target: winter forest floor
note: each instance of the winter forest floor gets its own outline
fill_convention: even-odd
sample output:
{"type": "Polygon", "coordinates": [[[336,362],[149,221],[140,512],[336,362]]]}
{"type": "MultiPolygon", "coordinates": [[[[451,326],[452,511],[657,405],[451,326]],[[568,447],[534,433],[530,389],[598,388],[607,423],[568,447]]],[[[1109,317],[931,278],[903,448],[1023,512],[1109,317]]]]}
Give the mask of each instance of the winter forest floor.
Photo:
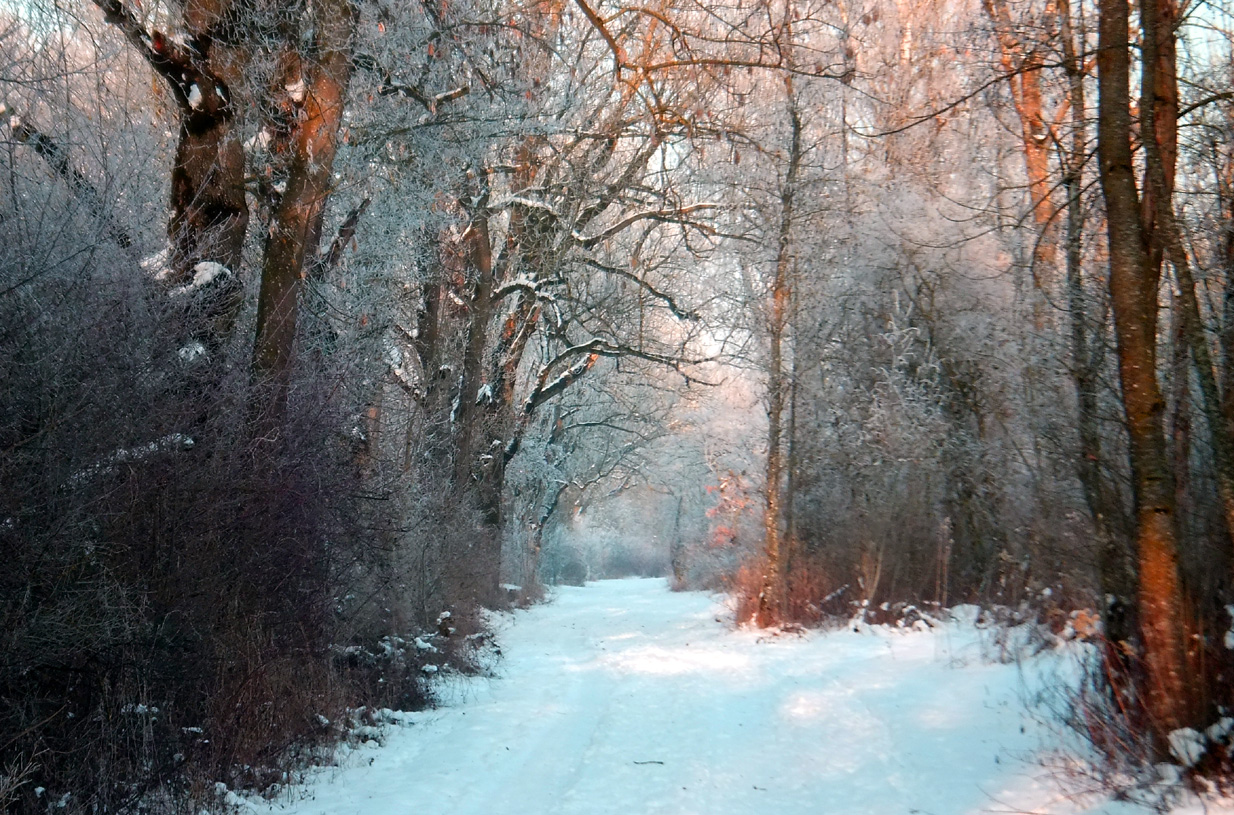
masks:
{"type": "MultiPolygon", "coordinates": [[[[1067,672],[1066,659],[1054,652],[1014,665],[988,661],[988,635],[962,622],[927,631],[849,630],[769,637],[763,632],[732,629],[728,610],[707,594],[668,592],[664,579],[604,581],[557,591],[551,603],[498,618],[498,635],[504,655],[493,679],[458,681],[451,700],[441,709],[406,715],[379,746],[371,742],[342,756],[339,767],[321,769],[273,807],[283,815],[535,815],[804,813],[846,815],[963,815],[967,813],[1127,813],[1144,811],[1060,787],[1059,759],[1050,757],[1060,731],[1024,705],[1044,678],[1067,672]]],[[[1229,812],[1210,803],[1206,811],[1196,803],[1175,812],[1229,812]]]]}

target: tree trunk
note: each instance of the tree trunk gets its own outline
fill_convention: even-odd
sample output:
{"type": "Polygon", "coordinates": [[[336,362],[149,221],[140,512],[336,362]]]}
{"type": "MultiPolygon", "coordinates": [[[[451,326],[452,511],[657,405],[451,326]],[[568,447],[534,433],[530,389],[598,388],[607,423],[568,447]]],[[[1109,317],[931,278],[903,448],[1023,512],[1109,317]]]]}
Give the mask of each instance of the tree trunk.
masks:
{"type": "Polygon", "coordinates": [[[456,444],[454,462],[456,485],[465,486],[471,480],[477,452],[474,448],[479,432],[477,425],[482,414],[476,404],[479,397],[484,360],[487,352],[489,327],[492,319],[494,282],[492,256],[487,216],[480,212],[468,227],[468,260],[474,280],[468,303],[468,324],[457,403],[452,418],[455,425],[456,444]]]}
{"type": "Polygon", "coordinates": [[[1047,298],[1057,271],[1057,228],[1049,164],[1050,136],[1043,112],[1043,96],[1041,87],[1043,56],[1033,44],[1026,46],[1014,36],[1010,16],[1004,0],[984,0],[983,4],[997,31],[1012,99],[1021,127],[1021,144],[1034,224],[1037,232],[1031,260],[1031,273],[1034,295],[1032,306],[1035,327],[1041,331],[1047,323],[1047,298]]]}
{"type": "Polygon", "coordinates": [[[1145,220],[1153,224],[1150,239],[1151,262],[1159,264],[1163,255],[1169,259],[1178,282],[1179,338],[1189,347],[1201,394],[1201,401],[1214,457],[1216,481],[1226,524],[1227,536],[1234,536],[1234,429],[1228,419],[1201,314],[1189,257],[1173,205],[1177,150],[1178,90],[1175,33],[1177,10],[1169,0],[1146,3],[1142,18],[1144,28],[1143,99],[1140,107],[1144,112],[1144,131],[1153,133],[1154,138],[1145,140],[1146,193],[1144,198],[1145,220]]]}
{"type": "Polygon", "coordinates": [[[202,261],[214,261],[233,271],[240,268],[249,215],[244,186],[245,158],[229,107],[218,113],[194,111],[182,117],[179,136],[171,178],[171,217],[167,229],[173,250],[171,259],[175,282],[183,283],[191,279],[193,266],[202,261]]]}
{"type": "Polygon", "coordinates": [[[673,531],[670,546],[670,562],[672,574],[672,589],[682,590],[686,588],[687,569],[686,556],[686,548],[681,529],[681,519],[683,508],[684,496],[678,495],[674,518],[673,531]]]}
{"type": "Polygon", "coordinates": [[[757,626],[768,627],[779,622],[784,612],[786,585],[785,555],[782,538],[783,414],[788,393],[783,361],[783,347],[790,309],[792,264],[791,241],[794,224],[794,196],[802,155],[802,124],[790,77],[785,77],[785,84],[791,128],[789,157],[780,202],[781,206],[775,267],[771,293],[769,329],[770,348],[768,363],[768,446],[765,480],[764,541],[764,572],[756,617],[757,626]]]}
{"type": "Polygon", "coordinates": [[[1116,490],[1103,473],[1104,454],[1099,422],[1099,398],[1102,338],[1091,332],[1083,274],[1083,237],[1086,217],[1083,200],[1085,160],[1088,148],[1084,60],[1081,45],[1083,36],[1075,31],[1069,0],[1060,0],[1058,11],[1069,87],[1070,149],[1060,158],[1064,168],[1064,187],[1067,197],[1066,222],[1066,271],[1072,364],[1071,374],[1077,397],[1077,431],[1080,449],[1077,471],[1095,532],[1100,583],[1104,600],[1103,617],[1107,637],[1114,643],[1128,643],[1133,636],[1135,579],[1133,556],[1129,550],[1123,512],[1116,490]]]}
{"type": "Polygon", "coordinates": [[[1127,421],[1135,503],[1140,622],[1146,671],[1145,702],[1156,744],[1162,749],[1166,735],[1183,722],[1186,686],[1183,643],[1182,602],[1177,556],[1173,475],[1167,453],[1163,425],[1164,402],[1158,385],[1156,352],[1158,275],[1150,261],[1137,190],[1131,145],[1129,13],[1127,0],[1101,0],[1098,63],[1099,87],[1098,129],[1100,180],[1106,204],[1110,271],[1109,284],[1114,316],[1123,404],[1127,421]]]}
{"type": "Polygon", "coordinates": [[[259,388],[254,411],[258,433],[265,436],[277,433],[285,418],[297,329],[300,285],[306,274],[306,258],[316,258],[321,219],[331,188],[332,169],[351,70],[352,38],[356,22],[356,10],[348,0],[321,0],[314,4],[315,61],[303,81],[307,87],[291,144],[292,151],[286,189],[272,218],[263,264],[252,369],[259,388]]]}
{"type": "Polygon", "coordinates": [[[453,417],[455,428],[454,480],[459,491],[472,490],[481,516],[482,527],[478,532],[475,555],[470,558],[470,588],[476,601],[486,605],[491,604],[498,598],[501,565],[502,497],[504,482],[504,462],[500,450],[478,450],[479,440],[486,436],[481,426],[485,413],[478,404],[489,335],[494,309],[493,295],[494,289],[493,259],[487,215],[482,212],[477,214],[468,229],[469,261],[475,279],[468,305],[469,317],[458,398],[453,417]]]}
{"type": "Polygon", "coordinates": [[[166,283],[177,286],[192,282],[196,265],[206,261],[220,264],[232,274],[196,295],[210,300],[199,310],[207,319],[189,327],[189,333],[213,351],[221,348],[230,333],[243,298],[238,276],[250,213],[245,196],[245,155],[236,130],[238,118],[232,88],[241,84],[250,57],[244,49],[230,46],[219,35],[236,13],[230,0],[200,0],[186,6],[182,21],[184,37],[170,37],[157,30],[152,31],[119,0],[95,0],[108,22],[116,27],[164,81],[179,110],[179,134],[171,175],[170,214],[168,225],[170,275],[166,283]]]}

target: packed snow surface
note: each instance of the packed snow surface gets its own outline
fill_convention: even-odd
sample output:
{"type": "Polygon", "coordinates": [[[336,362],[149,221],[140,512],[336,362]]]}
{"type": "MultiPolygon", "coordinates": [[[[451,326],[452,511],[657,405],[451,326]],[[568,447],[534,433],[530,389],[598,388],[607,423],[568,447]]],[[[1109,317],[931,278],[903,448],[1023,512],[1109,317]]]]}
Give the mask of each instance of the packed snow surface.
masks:
{"type": "Polygon", "coordinates": [[[1038,758],[1058,734],[1023,705],[1057,656],[1035,657],[1027,668],[987,661],[981,633],[969,621],[916,632],[871,628],[796,635],[732,629],[729,610],[705,594],[669,592],[664,580],[614,580],[558,590],[550,603],[498,619],[504,657],[493,680],[458,680],[456,698],[442,709],[407,715],[380,746],[372,742],[342,758],[341,767],[322,769],[278,806],[288,815],[747,815],[963,815],[967,813],[1127,813],[1138,810],[1059,788],[1060,770],[1047,768],[1038,758]]]}

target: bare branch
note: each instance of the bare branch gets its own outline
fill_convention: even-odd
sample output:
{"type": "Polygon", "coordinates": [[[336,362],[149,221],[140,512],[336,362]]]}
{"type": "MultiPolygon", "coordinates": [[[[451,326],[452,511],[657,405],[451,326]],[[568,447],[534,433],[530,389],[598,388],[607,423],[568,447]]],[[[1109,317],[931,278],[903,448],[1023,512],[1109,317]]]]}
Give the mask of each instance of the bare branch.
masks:
{"type": "Polygon", "coordinates": [[[423,106],[428,113],[435,115],[439,112],[440,106],[464,97],[470,92],[470,86],[464,85],[438,94],[432,95],[413,85],[394,81],[392,72],[380,64],[373,56],[366,54],[358,54],[353,59],[354,66],[378,74],[381,80],[381,85],[377,94],[384,96],[396,96],[413,100],[423,106]]]}
{"type": "Polygon", "coordinates": [[[49,166],[78,196],[106,228],[108,235],[121,247],[127,249],[133,246],[132,238],[126,229],[117,222],[105,206],[98,190],[72,163],[66,149],[57,142],[30,124],[20,116],[11,113],[5,104],[0,103],[0,117],[9,114],[8,124],[16,140],[31,147],[49,166]]]}
{"type": "Polygon", "coordinates": [[[182,111],[188,116],[201,115],[216,119],[229,118],[232,114],[229,92],[225,83],[206,68],[200,44],[192,41],[185,46],[157,31],[149,32],[133,13],[119,0],[92,0],[104,12],[104,20],[119,29],[128,41],[137,49],[156,72],[166,81],[182,111]]]}
{"type": "Polygon", "coordinates": [[[614,236],[635,223],[645,220],[653,220],[668,223],[689,223],[701,229],[708,230],[710,228],[687,219],[687,216],[696,212],[719,209],[721,205],[714,203],[701,203],[672,209],[649,210],[633,213],[596,235],[587,237],[579,235],[574,235],[574,240],[580,245],[586,248],[592,248],[597,244],[614,236]]]}
{"type": "Polygon", "coordinates": [[[347,244],[354,238],[359,220],[370,204],[372,200],[366,197],[347,217],[340,226],[338,231],[328,251],[321,256],[314,265],[311,275],[315,278],[320,278],[337,265],[347,244]]]}
{"type": "Polygon", "coordinates": [[[701,317],[696,311],[683,309],[671,295],[658,289],[641,277],[625,270],[600,263],[591,258],[583,258],[586,264],[596,269],[633,282],[646,291],[664,302],[672,313],[680,319],[691,321],[698,321],[701,317]]]}
{"type": "Polygon", "coordinates": [[[616,75],[619,79],[623,67],[627,67],[625,51],[608,30],[604,21],[595,10],[591,8],[585,0],[575,0],[576,4],[593,27],[607,43],[614,56],[616,75]]]}

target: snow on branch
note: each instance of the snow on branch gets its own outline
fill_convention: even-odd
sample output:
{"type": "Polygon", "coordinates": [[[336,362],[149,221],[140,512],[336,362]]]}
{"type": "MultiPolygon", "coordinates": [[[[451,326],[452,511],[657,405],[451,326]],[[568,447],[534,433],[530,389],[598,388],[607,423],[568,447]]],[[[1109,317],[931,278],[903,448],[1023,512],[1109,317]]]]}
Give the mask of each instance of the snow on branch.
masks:
{"type": "Polygon", "coordinates": [[[550,363],[542,369],[536,387],[528,397],[524,404],[523,411],[525,415],[529,415],[540,405],[559,394],[589,371],[595,364],[601,355],[597,353],[590,353],[589,355],[575,363],[550,383],[546,381],[557,359],[550,363]]]}
{"type": "Polygon", "coordinates": [[[566,348],[541,368],[535,387],[524,403],[523,412],[528,415],[545,402],[562,392],[594,367],[599,358],[635,358],[672,368],[684,377],[687,383],[711,384],[684,371],[682,367],[697,365],[708,359],[689,359],[667,354],[656,353],[618,343],[602,338],[594,338],[589,341],[566,348]],[[550,382],[553,372],[566,362],[579,356],[583,357],[550,382]]]}
{"type": "Polygon", "coordinates": [[[523,195],[512,195],[503,197],[492,203],[491,208],[495,210],[517,207],[544,213],[548,215],[557,221],[561,221],[562,217],[556,209],[546,202],[523,195]]]}
{"type": "Polygon", "coordinates": [[[105,21],[119,29],[125,37],[142,55],[154,70],[166,81],[183,112],[189,116],[202,115],[215,120],[228,119],[233,113],[226,84],[206,67],[202,56],[193,39],[181,42],[158,31],[148,31],[140,20],[119,0],[92,0],[103,13],[105,21]]]}
{"type": "MultiPolygon", "coordinates": [[[[526,277],[520,277],[504,283],[493,292],[492,297],[493,301],[499,301],[518,291],[522,291],[535,298],[539,299],[541,295],[540,281],[536,281],[526,277]]],[[[551,295],[544,294],[547,298],[551,299],[551,295]]]]}
{"type": "Polygon", "coordinates": [[[179,433],[172,433],[143,445],[131,448],[119,448],[101,460],[71,475],[67,482],[72,485],[79,485],[99,477],[113,475],[118,465],[139,463],[159,454],[190,450],[194,447],[195,443],[192,437],[179,433]]]}

